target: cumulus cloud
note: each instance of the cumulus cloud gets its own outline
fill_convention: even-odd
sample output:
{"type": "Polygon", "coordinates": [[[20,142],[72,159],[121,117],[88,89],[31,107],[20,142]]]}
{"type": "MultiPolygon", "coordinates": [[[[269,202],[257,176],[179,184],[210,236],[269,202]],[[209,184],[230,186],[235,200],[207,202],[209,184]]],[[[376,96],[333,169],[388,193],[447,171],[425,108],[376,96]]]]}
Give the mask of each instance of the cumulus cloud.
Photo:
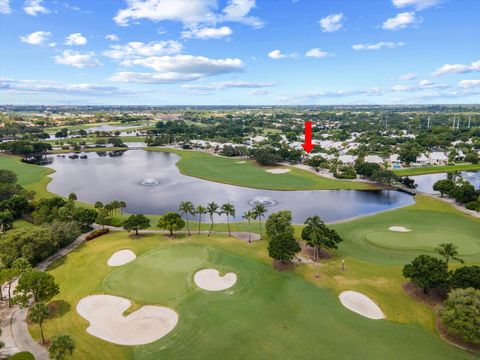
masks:
{"type": "Polygon", "coordinates": [[[313,48],[309,50],[308,50],[305,54],[306,57],[310,57],[319,58],[325,57],[329,55],[329,53],[318,48],[313,48]]]}
{"type": "Polygon", "coordinates": [[[419,86],[430,86],[434,85],[434,83],[428,80],[423,80],[419,82],[419,86]]]}
{"type": "Polygon", "coordinates": [[[394,6],[398,8],[413,7],[417,10],[422,10],[436,5],[440,3],[442,1],[440,0],[392,0],[393,7],[394,6]]]}
{"type": "Polygon", "coordinates": [[[422,21],[415,16],[415,12],[404,12],[396,15],[395,17],[387,19],[382,25],[382,28],[386,30],[396,30],[403,29],[411,25],[417,24],[422,21]]]}
{"type": "Polygon", "coordinates": [[[86,44],[87,43],[87,39],[80,33],[72,33],[66,37],[65,42],[66,45],[72,45],[81,46],[86,44]]]}
{"type": "Polygon", "coordinates": [[[45,14],[50,12],[49,10],[42,5],[43,1],[44,0],[27,0],[24,2],[24,6],[23,8],[24,12],[28,14],[29,15],[35,16],[40,13],[44,13],[45,14]]]}
{"type": "Polygon", "coordinates": [[[473,62],[469,65],[461,64],[446,64],[435,70],[432,74],[434,76],[439,76],[447,74],[469,73],[472,72],[480,71],[480,60],[476,60],[478,61],[473,62]]]}
{"type": "Polygon", "coordinates": [[[218,4],[216,0],[193,0],[183,1],[161,0],[127,0],[127,8],[119,10],[113,20],[119,25],[124,26],[128,26],[131,21],[146,19],[157,22],[167,20],[178,21],[189,27],[201,24],[215,24],[221,22],[237,22],[246,24],[257,28],[263,26],[263,22],[256,17],[249,16],[250,11],[255,7],[255,0],[229,0],[223,10],[218,11],[218,4]]]}
{"type": "Polygon", "coordinates": [[[276,49],[268,53],[268,57],[269,57],[276,60],[284,58],[291,58],[296,57],[296,53],[283,54],[280,50],[276,49]]]}
{"type": "Polygon", "coordinates": [[[42,31],[38,31],[27,35],[21,36],[20,35],[20,40],[23,42],[33,45],[40,45],[44,43],[51,36],[51,32],[42,31]]]}
{"type": "Polygon", "coordinates": [[[0,0],[0,13],[5,14],[9,14],[11,13],[10,0],[0,0]]]}
{"type": "Polygon", "coordinates": [[[377,42],[379,43],[371,44],[356,44],[352,46],[353,49],[358,51],[361,50],[379,50],[383,48],[395,48],[404,46],[406,44],[403,42],[377,42]]]}
{"type": "Polygon", "coordinates": [[[169,55],[175,54],[181,52],[183,48],[182,44],[173,40],[163,40],[165,41],[150,42],[146,43],[140,42],[132,42],[122,45],[110,45],[109,50],[104,51],[103,55],[116,60],[126,60],[144,57],[154,56],[169,55]]]}
{"type": "Polygon", "coordinates": [[[105,36],[105,39],[112,41],[118,41],[120,40],[118,36],[114,34],[109,34],[105,36]]]}
{"type": "Polygon", "coordinates": [[[54,56],[55,63],[60,64],[72,66],[78,68],[93,67],[97,67],[103,65],[99,60],[95,58],[95,52],[80,53],[76,51],[68,50],[64,50],[61,55],[54,56]]]}
{"type": "Polygon", "coordinates": [[[114,81],[148,83],[167,83],[189,81],[197,80],[206,77],[230,73],[240,72],[244,70],[245,64],[239,59],[234,58],[216,59],[211,59],[206,57],[189,55],[176,55],[174,56],[154,56],[129,60],[129,65],[138,65],[153,69],[156,73],[124,72],[119,72],[113,75],[110,80],[114,81]]]}
{"type": "Polygon", "coordinates": [[[212,38],[216,39],[228,36],[230,36],[233,32],[231,28],[227,26],[223,26],[218,28],[213,27],[197,28],[191,28],[190,30],[182,32],[182,38],[190,38],[207,39],[212,38]]]}
{"type": "Polygon", "coordinates": [[[333,32],[339,30],[343,25],[342,21],[343,19],[343,13],[338,13],[336,14],[332,14],[325,17],[319,20],[319,24],[321,25],[323,32],[333,32]]]}
{"type": "Polygon", "coordinates": [[[480,79],[475,79],[477,80],[462,80],[457,84],[462,88],[470,88],[480,86],[480,79]]]}
{"type": "Polygon", "coordinates": [[[401,80],[405,80],[405,81],[409,80],[413,80],[417,78],[417,77],[416,73],[406,73],[402,75],[398,78],[401,80]]]}
{"type": "Polygon", "coordinates": [[[50,93],[63,95],[67,94],[74,95],[92,95],[99,96],[122,95],[127,95],[144,91],[139,91],[119,88],[114,86],[107,86],[85,83],[74,84],[42,80],[36,80],[24,79],[20,80],[4,78],[0,78],[0,90],[19,93],[50,93]]]}
{"type": "Polygon", "coordinates": [[[253,90],[248,92],[248,95],[256,95],[254,96],[265,95],[270,94],[271,92],[267,90],[253,90]]]}
{"type": "Polygon", "coordinates": [[[220,90],[228,88],[261,88],[272,87],[278,84],[274,82],[257,82],[235,81],[228,81],[226,82],[218,82],[206,84],[190,84],[182,85],[183,88],[198,90],[220,90]]]}

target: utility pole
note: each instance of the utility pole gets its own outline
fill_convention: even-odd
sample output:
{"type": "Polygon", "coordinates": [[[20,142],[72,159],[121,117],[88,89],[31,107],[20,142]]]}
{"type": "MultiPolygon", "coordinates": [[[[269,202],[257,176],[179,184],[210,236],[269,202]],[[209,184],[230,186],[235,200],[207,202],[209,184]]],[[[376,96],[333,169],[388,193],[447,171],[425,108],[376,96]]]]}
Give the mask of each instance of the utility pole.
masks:
{"type": "Polygon", "coordinates": [[[471,124],[471,113],[469,116],[468,128],[470,128],[471,124]]]}

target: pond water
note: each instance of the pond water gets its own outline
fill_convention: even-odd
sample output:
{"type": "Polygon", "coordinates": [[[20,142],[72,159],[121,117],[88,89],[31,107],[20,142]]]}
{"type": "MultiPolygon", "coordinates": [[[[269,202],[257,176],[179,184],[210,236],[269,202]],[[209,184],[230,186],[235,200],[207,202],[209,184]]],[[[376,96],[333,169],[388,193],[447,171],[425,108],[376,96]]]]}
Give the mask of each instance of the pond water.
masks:
{"type": "MultiPolygon", "coordinates": [[[[450,175],[447,173],[439,173],[435,174],[429,174],[425,175],[411,176],[410,178],[414,180],[417,185],[417,189],[418,191],[430,194],[434,194],[438,193],[433,190],[433,186],[437,181],[447,179],[450,175]]],[[[456,175],[468,181],[477,189],[480,189],[480,171],[464,171],[456,175]]]]}
{"type": "MultiPolygon", "coordinates": [[[[72,192],[76,193],[79,200],[91,203],[97,201],[108,202],[112,200],[123,200],[128,204],[126,211],[130,213],[159,214],[169,211],[177,211],[180,201],[192,201],[196,207],[214,201],[219,204],[229,202],[235,205],[237,214],[234,220],[240,221],[243,213],[258,203],[264,204],[268,210],[267,215],[280,210],[291,210],[294,222],[301,223],[310,215],[318,215],[326,221],[335,221],[394,208],[414,203],[413,198],[409,195],[394,191],[363,191],[345,190],[279,191],[253,189],[223,184],[182,175],[174,164],[179,158],[177,154],[131,150],[118,157],[100,157],[93,153],[88,153],[88,159],[74,159],[55,157],[49,166],[57,171],[51,175],[52,179],[48,186],[49,191],[65,196],[72,192]]],[[[225,217],[216,217],[223,222],[225,217]]]]}

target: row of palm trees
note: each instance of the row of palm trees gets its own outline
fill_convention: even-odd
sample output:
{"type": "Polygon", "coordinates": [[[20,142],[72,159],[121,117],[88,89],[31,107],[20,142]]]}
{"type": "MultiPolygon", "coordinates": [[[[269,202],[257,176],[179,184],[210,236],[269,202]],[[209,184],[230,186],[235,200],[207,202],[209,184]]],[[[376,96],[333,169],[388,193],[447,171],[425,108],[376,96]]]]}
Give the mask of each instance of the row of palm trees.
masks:
{"type": "Polygon", "coordinates": [[[117,210],[120,209],[120,215],[123,215],[123,209],[127,207],[127,205],[124,201],[114,200],[109,203],[105,204],[99,201],[95,202],[94,207],[95,209],[99,210],[104,209],[108,211],[109,212],[109,216],[112,216],[117,214],[117,210]]]}
{"type": "MultiPolygon", "coordinates": [[[[198,216],[198,233],[200,234],[202,215],[208,214],[210,219],[211,224],[208,236],[213,232],[214,216],[217,215],[221,216],[223,214],[227,216],[227,223],[229,236],[231,236],[230,221],[230,217],[235,217],[236,213],[236,210],[234,205],[230,203],[226,203],[220,206],[220,205],[214,202],[208,203],[206,207],[200,205],[195,207],[193,203],[189,201],[182,201],[179,206],[179,212],[185,217],[186,221],[188,235],[190,235],[189,222],[189,215],[198,216]]],[[[259,220],[260,235],[262,235],[262,219],[268,211],[263,204],[258,204],[250,210],[244,212],[243,217],[248,223],[250,225],[251,220],[259,220]]],[[[249,242],[251,242],[250,235],[249,236],[249,242]]]]}

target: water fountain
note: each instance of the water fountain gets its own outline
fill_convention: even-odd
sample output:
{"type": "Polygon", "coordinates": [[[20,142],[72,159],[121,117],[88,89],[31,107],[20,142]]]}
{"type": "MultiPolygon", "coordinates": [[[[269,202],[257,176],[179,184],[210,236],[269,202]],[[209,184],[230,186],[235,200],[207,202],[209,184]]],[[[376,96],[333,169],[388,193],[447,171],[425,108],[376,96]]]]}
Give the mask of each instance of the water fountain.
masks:
{"type": "Polygon", "coordinates": [[[259,205],[263,205],[267,207],[273,206],[277,204],[277,202],[273,200],[269,197],[265,196],[257,196],[255,197],[249,201],[249,204],[253,206],[259,205]]]}
{"type": "Polygon", "coordinates": [[[155,186],[159,184],[159,182],[154,178],[148,177],[144,179],[140,182],[140,185],[145,186],[155,186]]]}

